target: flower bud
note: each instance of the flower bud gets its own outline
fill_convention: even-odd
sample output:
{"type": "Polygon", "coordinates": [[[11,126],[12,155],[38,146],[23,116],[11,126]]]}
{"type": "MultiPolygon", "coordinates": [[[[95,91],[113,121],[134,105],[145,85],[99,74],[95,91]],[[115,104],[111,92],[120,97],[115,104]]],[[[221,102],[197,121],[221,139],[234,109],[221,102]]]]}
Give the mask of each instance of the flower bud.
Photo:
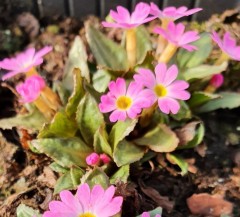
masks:
{"type": "Polygon", "coordinates": [[[100,154],[100,158],[104,164],[108,164],[111,160],[109,156],[108,158],[108,155],[104,154],[100,154]]]}
{"type": "Polygon", "coordinates": [[[96,153],[94,152],[92,153],[86,157],[86,163],[91,166],[94,166],[98,164],[100,159],[99,155],[96,153]]]}

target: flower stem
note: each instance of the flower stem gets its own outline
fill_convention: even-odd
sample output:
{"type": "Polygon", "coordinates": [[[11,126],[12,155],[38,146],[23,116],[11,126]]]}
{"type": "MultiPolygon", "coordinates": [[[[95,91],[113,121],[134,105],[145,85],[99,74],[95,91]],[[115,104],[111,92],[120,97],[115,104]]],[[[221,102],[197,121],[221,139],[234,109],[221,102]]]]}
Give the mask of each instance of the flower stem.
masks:
{"type": "Polygon", "coordinates": [[[150,107],[145,109],[144,108],[140,118],[140,121],[139,122],[142,127],[144,127],[148,126],[149,122],[150,124],[151,118],[154,112],[157,107],[157,102],[155,103],[150,107]]]}
{"type": "Polygon", "coordinates": [[[136,62],[136,31],[133,27],[133,29],[128,29],[126,32],[126,45],[127,55],[130,67],[131,67],[135,66],[136,62]]]}
{"type": "MultiPolygon", "coordinates": [[[[158,41],[157,46],[156,53],[157,57],[160,53],[162,53],[164,49],[167,45],[167,40],[163,37],[160,35],[158,37],[158,41]]],[[[164,30],[168,28],[167,27],[169,23],[170,20],[168,19],[161,19],[162,23],[161,26],[164,30]]]]}
{"type": "Polygon", "coordinates": [[[219,57],[215,63],[215,65],[220,65],[224,62],[229,60],[230,59],[228,55],[229,54],[227,54],[224,52],[222,52],[220,58],[219,57]]]}
{"type": "Polygon", "coordinates": [[[168,63],[169,61],[173,56],[177,50],[177,46],[171,43],[168,43],[168,44],[160,56],[158,60],[159,63],[168,63]]]}
{"type": "MultiPolygon", "coordinates": [[[[55,111],[57,111],[61,106],[61,102],[58,96],[51,88],[46,85],[44,89],[41,92],[42,99],[42,103],[44,103],[45,102],[47,107],[49,107],[55,111]]],[[[28,77],[35,75],[39,75],[35,67],[32,67],[26,74],[27,78],[28,77]]]]}
{"type": "Polygon", "coordinates": [[[38,109],[47,119],[48,120],[50,121],[53,117],[55,113],[46,103],[44,99],[40,96],[33,102],[38,109]]]}

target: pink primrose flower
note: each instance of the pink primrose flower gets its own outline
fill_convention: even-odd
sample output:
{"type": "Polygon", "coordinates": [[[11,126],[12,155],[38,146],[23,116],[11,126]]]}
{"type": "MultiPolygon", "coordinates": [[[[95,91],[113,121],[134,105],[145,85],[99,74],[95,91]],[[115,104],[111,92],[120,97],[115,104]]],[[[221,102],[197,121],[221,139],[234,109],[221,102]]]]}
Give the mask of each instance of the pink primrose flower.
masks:
{"type": "Polygon", "coordinates": [[[98,164],[100,159],[100,156],[96,153],[94,152],[92,153],[86,157],[86,163],[91,166],[94,166],[98,164]]]}
{"type": "Polygon", "coordinates": [[[123,121],[128,117],[132,119],[134,118],[141,112],[142,108],[144,108],[148,107],[151,103],[149,100],[147,91],[142,89],[142,85],[140,85],[135,82],[131,82],[127,89],[125,80],[121,78],[119,78],[115,81],[111,81],[108,86],[110,91],[105,95],[101,96],[101,103],[99,104],[99,108],[102,113],[107,113],[113,111],[110,116],[110,120],[111,122],[115,122],[119,120],[123,121]]]}
{"type": "Polygon", "coordinates": [[[113,19],[116,22],[102,22],[102,25],[105,27],[121,28],[126,29],[130,29],[136,27],[140,25],[148,22],[156,18],[156,16],[149,16],[150,14],[150,6],[146,3],[140,2],[142,3],[138,3],[135,8],[131,15],[127,9],[121,6],[118,6],[117,8],[117,12],[112,10],[110,11],[110,15],[113,19]]]}
{"type": "MultiPolygon", "coordinates": [[[[141,216],[142,217],[150,217],[150,214],[147,212],[143,212],[141,216]]],[[[161,217],[161,215],[160,214],[156,214],[155,217],[161,217]]]]}
{"type": "Polygon", "coordinates": [[[182,23],[176,24],[173,22],[169,22],[168,26],[166,30],[160,27],[156,27],[154,30],[154,32],[161,35],[171,43],[178,47],[181,47],[189,51],[197,50],[197,47],[189,44],[190,43],[195,41],[199,39],[200,37],[196,31],[188,31],[184,33],[185,27],[182,23]]]}
{"type": "Polygon", "coordinates": [[[223,40],[221,40],[218,34],[214,31],[212,33],[212,38],[218,45],[222,50],[224,52],[228,55],[233,59],[239,61],[240,61],[240,46],[237,46],[236,44],[236,40],[231,37],[229,32],[226,32],[223,37],[223,40]]]}
{"type": "Polygon", "coordinates": [[[5,58],[4,60],[0,61],[0,68],[7,70],[9,70],[9,72],[1,78],[3,79],[1,80],[5,80],[10,78],[20,73],[29,71],[32,67],[39,65],[43,62],[43,56],[48,53],[52,50],[52,47],[51,46],[47,46],[42,49],[36,52],[35,49],[36,48],[30,48],[23,52],[19,54],[15,57],[11,58],[5,58]]]}
{"type": "Polygon", "coordinates": [[[120,196],[114,197],[115,189],[113,186],[111,186],[105,190],[99,185],[95,185],[91,191],[88,184],[83,184],[79,186],[75,196],[68,190],[64,190],[60,192],[61,201],[51,201],[49,204],[49,210],[51,211],[46,211],[43,215],[43,217],[110,217],[116,214],[121,210],[121,206],[124,198],[120,196]]]}
{"type": "Polygon", "coordinates": [[[25,83],[18,84],[16,87],[17,92],[19,93],[22,99],[20,100],[25,103],[29,103],[32,102],[38,98],[41,92],[45,87],[46,85],[44,80],[41,76],[35,75],[32,76],[27,78],[24,82],[25,83]]]}
{"type": "Polygon", "coordinates": [[[152,3],[150,3],[150,9],[151,7],[150,14],[151,14],[160,18],[161,19],[165,19],[169,20],[174,21],[182,17],[191,15],[202,10],[202,8],[196,8],[188,10],[188,8],[184,6],[178,7],[180,8],[172,7],[166,7],[165,9],[161,10],[159,8],[156,4],[152,3]]]}
{"type": "Polygon", "coordinates": [[[100,158],[104,164],[109,164],[107,163],[111,162],[111,160],[109,156],[105,154],[100,154],[100,158]]]}
{"type": "Polygon", "coordinates": [[[176,65],[172,65],[168,70],[166,64],[160,62],[155,68],[155,76],[152,71],[148,69],[141,68],[138,70],[138,74],[134,75],[134,78],[136,82],[141,84],[148,88],[149,94],[148,92],[149,97],[153,103],[158,102],[159,107],[162,112],[168,114],[171,112],[175,114],[179,111],[180,107],[179,103],[176,99],[184,100],[188,100],[190,97],[190,93],[185,90],[190,86],[186,81],[180,80],[175,80],[178,74],[178,70],[176,65]]]}
{"type": "Polygon", "coordinates": [[[221,86],[222,86],[222,85],[224,81],[224,76],[221,74],[217,74],[213,75],[210,81],[210,83],[213,87],[218,88],[221,86]]]}

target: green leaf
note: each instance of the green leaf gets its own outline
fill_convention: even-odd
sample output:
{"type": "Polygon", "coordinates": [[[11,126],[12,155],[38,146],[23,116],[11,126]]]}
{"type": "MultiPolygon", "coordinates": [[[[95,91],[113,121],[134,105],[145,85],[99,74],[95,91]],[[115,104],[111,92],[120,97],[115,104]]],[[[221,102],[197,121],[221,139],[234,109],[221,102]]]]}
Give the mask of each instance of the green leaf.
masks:
{"type": "Polygon", "coordinates": [[[99,111],[98,105],[96,101],[91,95],[87,93],[80,102],[77,110],[77,114],[76,118],[81,134],[86,142],[88,143],[86,144],[92,144],[93,142],[94,135],[98,128],[105,123],[104,120],[103,114],[99,111]]]}
{"type": "Polygon", "coordinates": [[[132,132],[135,127],[137,123],[137,119],[128,119],[123,122],[124,121],[119,121],[115,124],[114,125],[111,130],[109,137],[109,141],[113,149],[115,148],[117,144],[132,132]]]}
{"type": "Polygon", "coordinates": [[[111,76],[107,70],[100,70],[102,69],[99,70],[93,74],[93,79],[92,77],[93,85],[94,89],[101,93],[105,92],[111,79],[111,76]]]}
{"type": "Polygon", "coordinates": [[[60,138],[50,138],[48,139],[43,139],[33,140],[31,141],[32,145],[42,153],[46,154],[47,155],[53,159],[57,163],[63,167],[71,168],[71,167],[75,165],[76,166],[85,167],[87,166],[85,160],[86,158],[93,150],[88,146],[79,138],[66,138],[68,139],[60,138]]]}
{"type": "Polygon", "coordinates": [[[90,76],[88,67],[87,62],[87,56],[86,49],[84,43],[80,37],[81,36],[76,36],[72,46],[69,52],[68,60],[67,61],[64,70],[63,78],[62,82],[64,87],[69,91],[72,92],[74,87],[73,84],[73,76],[72,71],[73,73],[74,68],[79,68],[81,72],[81,76],[85,78],[89,83],[90,81],[90,76]]]}
{"type": "Polygon", "coordinates": [[[70,117],[74,116],[76,112],[77,108],[78,105],[81,99],[84,95],[84,91],[85,92],[83,88],[83,80],[81,76],[81,71],[79,69],[75,68],[73,70],[73,79],[74,87],[73,92],[69,99],[65,110],[67,115],[70,117]]]}
{"type": "Polygon", "coordinates": [[[80,180],[81,178],[84,174],[83,170],[82,170],[78,168],[71,168],[70,171],[71,179],[74,187],[78,187],[76,186],[80,185],[80,180]]]}
{"type": "Polygon", "coordinates": [[[134,144],[128,141],[124,140],[121,140],[116,146],[113,153],[114,162],[116,163],[118,167],[120,167],[124,165],[130,164],[139,160],[142,158],[145,152],[145,149],[134,144]]]}
{"type": "Polygon", "coordinates": [[[7,129],[11,129],[14,127],[18,127],[31,130],[40,130],[44,124],[44,123],[48,121],[45,118],[42,113],[40,113],[35,107],[29,114],[19,115],[18,115],[14,117],[1,119],[0,122],[0,128],[5,130],[7,129]]]}
{"type": "Polygon", "coordinates": [[[54,188],[54,195],[59,193],[63,190],[70,190],[74,189],[74,184],[73,184],[70,172],[69,170],[68,172],[61,176],[57,181],[54,188]]]}
{"type": "Polygon", "coordinates": [[[193,148],[199,145],[202,141],[205,134],[205,129],[203,123],[199,121],[193,121],[195,122],[191,122],[181,128],[182,129],[176,130],[176,132],[180,140],[179,146],[178,149],[186,149],[193,148]]]}
{"type": "Polygon", "coordinates": [[[40,217],[42,216],[39,212],[38,210],[34,210],[34,209],[24,204],[20,204],[17,208],[16,213],[17,213],[17,217],[31,217],[35,216],[36,217],[40,217]]]}
{"type": "Polygon", "coordinates": [[[191,52],[188,51],[182,48],[181,48],[177,54],[177,59],[178,65],[181,69],[186,68],[190,68],[195,67],[201,64],[207,59],[210,54],[212,50],[212,41],[211,37],[209,33],[203,33],[201,34],[200,35],[200,39],[195,42],[192,43],[192,45],[195,45],[198,49],[198,50],[191,52]]]}
{"type": "Polygon", "coordinates": [[[174,132],[167,126],[163,124],[159,124],[158,126],[153,129],[149,131],[142,137],[138,139],[134,140],[134,143],[138,144],[136,145],[147,146],[152,150],[156,152],[170,152],[174,151],[177,147],[179,142],[179,140],[174,132]]]}
{"type": "Polygon", "coordinates": [[[205,78],[212,75],[219,73],[226,70],[228,64],[226,63],[228,62],[225,62],[220,65],[199,65],[199,66],[188,69],[186,71],[182,72],[184,79],[188,81],[192,79],[200,79],[205,78]]]}
{"type": "Polygon", "coordinates": [[[55,162],[54,162],[49,165],[52,170],[58,173],[65,173],[69,171],[70,170],[66,168],[61,166],[55,162]]]}
{"type": "Polygon", "coordinates": [[[207,102],[220,97],[219,95],[215,94],[208,93],[204,92],[194,92],[191,96],[191,97],[188,101],[188,103],[189,107],[198,109],[198,107],[206,103],[207,103],[207,102]]]}
{"type": "Polygon", "coordinates": [[[185,119],[189,119],[193,116],[192,115],[191,111],[186,103],[187,102],[181,101],[179,101],[180,107],[180,109],[178,113],[174,115],[172,114],[171,113],[171,117],[178,121],[185,119]]]}
{"type": "Polygon", "coordinates": [[[136,51],[137,55],[137,64],[141,64],[145,59],[147,55],[148,51],[152,50],[152,45],[149,33],[143,25],[142,25],[136,28],[136,35],[137,47],[136,51]]]}
{"type": "Polygon", "coordinates": [[[75,134],[77,130],[77,125],[75,121],[69,118],[68,117],[65,113],[66,112],[60,112],[56,113],[53,119],[50,124],[45,124],[42,130],[39,132],[38,137],[39,138],[46,138],[55,137],[53,138],[59,137],[66,138],[70,137],[74,137],[75,134]]]}
{"type": "Polygon", "coordinates": [[[128,65],[127,54],[124,48],[106,37],[104,34],[90,25],[86,25],[86,35],[88,43],[95,58],[96,58],[97,64],[111,70],[116,71],[122,71],[126,72],[129,68],[128,65]]]}
{"type": "Polygon", "coordinates": [[[105,153],[109,155],[110,156],[112,156],[112,150],[110,145],[108,141],[108,136],[104,126],[100,126],[99,128],[94,135],[94,142],[93,144],[95,152],[100,153],[105,153]]]}
{"type": "Polygon", "coordinates": [[[181,174],[183,177],[186,173],[187,175],[188,169],[188,163],[182,158],[180,156],[168,153],[167,155],[167,159],[173,164],[175,164],[179,166],[181,170],[181,174]]]}
{"type": "Polygon", "coordinates": [[[197,112],[208,112],[213,111],[219,109],[231,109],[236,108],[240,106],[240,95],[239,93],[231,92],[222,92],[217,94],[221,95],[220,96],[220,98],[214,99],[208,102],[199,108],[198,108],[197,112]]]}
{"type": "MultiPolygon", "coordinates": [[[[162,213],[162,208],[161,207],[157,207],[157,208],[151,211],[148,211],[148,212],[150,215],[150,217],[154,217],[158,214],[161,215],[162,213]]],[[[143,215],[140,215],[136,217],[140,217],[143,215]]]]}
{"type": "Polygon", "coordinates": [[[130,172],[130,168],[129,164],[127,165],[125,165],[121,167],[111,176],[110,181],[111,184],[115,184],[120,181],[124,183],[127,183],[128,178],[130,173],[128,172],[130,172]]]}
{"type": "Polygon", "coordinates": [[[109,179],[108,177],[101,168],[100,168],[97,167],[92,170],[88,171],[83,177],[82,176],[81,183],[88,183],[91,189],[94,185],[99,184],[105,189],[110,185],[109,179]]]}

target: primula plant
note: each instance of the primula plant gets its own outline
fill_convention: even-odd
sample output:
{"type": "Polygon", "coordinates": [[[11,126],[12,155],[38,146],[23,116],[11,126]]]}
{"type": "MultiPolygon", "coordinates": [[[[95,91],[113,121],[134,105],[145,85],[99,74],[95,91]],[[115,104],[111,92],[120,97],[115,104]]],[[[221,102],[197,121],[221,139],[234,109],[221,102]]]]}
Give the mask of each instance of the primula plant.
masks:
{"type": "MultiPolygon", "coordinates": [[[[190,170],[187,162],[181,154],[181,149],[192,149],[199,145],[203,140],[205,128],[198,114],[215,110],[221,108],[234,108],[240,106],[239,94],[230,92],[218,92],[225,79],[221,73],[226,70],[229,60],[240,61],[240,47],[236,45],[235,39],[227,31],[222,41],[217,32],[198,32],[194,29],[190,29],[182,23],[175,23],[179,18],[199,12],[201,8],[192,9],[169,7],[161,10],[153,3],[138,3],[132,13],[120,5],[116,10],[111,10],[107,21],[102,22],[102,27],[97,28],[89,24],[85,25],[87,43],[95,60],[94,64],[88,62],[86,48],[81,37],[76,37],[69,54],[62,81],[58,82],[51,89],[38,67],[43,61],[44,55],[48,55],[54,47],[48,46],[36,52],[34,48],[30,48],[14,57],[3,59],[0,63],[0,67],[7,72],[3,75],[2,80],[9,80],[21,73],[26,78],[15,86],[19,101],[25,112],[14,117],[0,120],[0,126],[5,129],[16,127],[26,129],[33,139],[28,141],[28,149],[37,154],[43,154],[52,159],[51,169],[60,175],[54,189],[54,194],[60,194],[60,200],[51,201],[48,209],[42,215],[37,211],[32,210],[32,216],[55,217],[100,217],[121,216],[121,209],[124,197],[119,192],[114,196],[116,192],[114,185],[130,182],[131,169],[132,165],[140,167],[147,161],[157,159],[160,155],[169,165],[174,164],[179,167],[178,173],[184,176],[190,170]],[[115,42],[102,33],[102,28],[123,28],[121,44],[115,42]],[[215,60],[207,61],[214,46],[219,46],[223,54],[215,60]],[[147,31],[145,24],[155,19],[160,20],[151,33],[147,31]]],[[[154,210],[136,214],[136,216],[147,217],[161,217],[162,209],[158,207],[154,210]]],[[[20,206],[17,213],[24,213],[24,208],[20,206]]],[[[156,161],[160,168],[162,162],[156,161]]]]}

